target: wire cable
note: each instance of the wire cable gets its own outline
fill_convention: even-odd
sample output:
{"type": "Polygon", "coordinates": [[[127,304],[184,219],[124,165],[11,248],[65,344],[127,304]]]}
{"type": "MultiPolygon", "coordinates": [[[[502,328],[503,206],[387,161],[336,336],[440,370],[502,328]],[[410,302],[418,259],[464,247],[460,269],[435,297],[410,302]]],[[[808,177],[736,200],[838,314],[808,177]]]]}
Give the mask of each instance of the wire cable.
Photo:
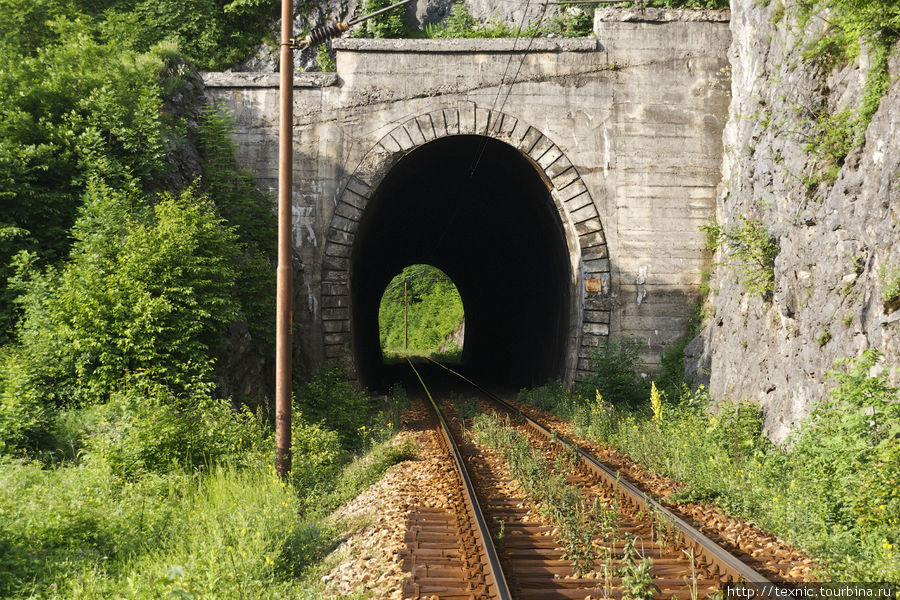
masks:
{"type": "MultiPolygon", "coordinates": [[[[523,53],[518,67],[512,79],[508,84],[506,96],[497,111],[501,113],[511,93],[512,88],[516,81],[520,71],[532,47],[534,40],[538,35],[549,5],[549,1],[545,0],[542,6],[541,13],[534,28],[527,47],[523,53]]],[[[493,114],[496,105],[496,101],[500,96],[506,75],[506,69],[497,90],[497,95],[494,102],[491,107],[487,121],[485,125],[484,139],[477,154],[470,171],[470,178],[474,177],[475,173],[487,147],[488,141],[487,132],[490,125],[490,115],[493,114]]],[[[524,13],[519,27],[516,32],[516,36],[510,56],[507,63],[507,71],[511,62],[519,37],[531,0],[529,0],[524,13]]]]}

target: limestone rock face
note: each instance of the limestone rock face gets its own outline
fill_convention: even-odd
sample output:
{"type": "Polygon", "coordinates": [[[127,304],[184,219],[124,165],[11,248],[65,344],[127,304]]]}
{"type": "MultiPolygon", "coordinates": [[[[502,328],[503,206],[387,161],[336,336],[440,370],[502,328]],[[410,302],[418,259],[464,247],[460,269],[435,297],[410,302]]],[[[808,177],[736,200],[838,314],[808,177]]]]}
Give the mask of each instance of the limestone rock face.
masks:
{"type": "MultiPolygon", "coordinates": [[[[825,375],[839,356],[855,357],[871,346],[885,353],[883,366],[896,383],[900,358],[900,310],[882,298],[887,279],[900,265],[900,59],[896,51],[889,65],[891,84],[865,134],[865,143],[848,154],[834,182],[812,183],[827,164],[805,149],[813,133],[814,115],[824,109],[832,114],[858,106],[870,62],[865,52],[852,64],[828,74],[801,59],[804,42],[822,31],[824,20],[814,18],[803,32],[794,23],[795,2],[733,0],[731,27],[732,102],[724,136],[723,180],[717,202],[717,223],[727,226],[739,223],[741,216],[761,220],[779,244],[772,301],[746,295],[733,270],[721,265],[714,267],[705,328],[687,348],[687,371],[696,375],[695,383],[707,382],[715,398],[750,399],[764,407],[766,431],[773,440],[782,442],[833,384],[825,375]]],[[[715,260],[726,260],[720,250],[715,260]]]]}

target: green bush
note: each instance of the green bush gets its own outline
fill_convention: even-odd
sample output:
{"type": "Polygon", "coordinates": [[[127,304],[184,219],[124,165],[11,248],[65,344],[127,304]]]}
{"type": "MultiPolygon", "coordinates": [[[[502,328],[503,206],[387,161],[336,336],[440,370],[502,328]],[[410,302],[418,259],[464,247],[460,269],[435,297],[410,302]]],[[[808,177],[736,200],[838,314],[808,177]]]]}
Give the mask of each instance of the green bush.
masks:
{"type": "MultiPolygon", "coordinates": [[[[350,465],[328,483],[323,476],[320,487],[305,489],[281,480],[267,460],[248,460],[239,466],[229,459],[197,472],[174,471],[164,475],[148,474],[134,480],[121,478],[97,461],[46,468],[38,462],[0,458],[0,596],[13,600],[141,598],[212,598],[231,600],[322,597],[317,593],[321,574],[313,567],[340,542],[341,529],[322,517],[379,478],[388,467],[415,454],[415,447],[382,445],[350,465]]],[[[316,427],[305,425],[300,430],[312,431],[316,427]]],[[[298,451],[298,460],[310,458],[298,451]]]]}
{"type": "Polygon", "coordinates": [[[829,521],[851,529],[863,523],[890,527],[889,515],[900,516],[900,482],[896,448],[900,440],[900,397],[897,389],[889,384],[886,374],[871,377],[870,372],[878,362],[880,354],[869,348],[856,360],[839,359],[836,363],[840,370],[829,371],[829,377],[837,382],[827,398],[816,407],[806,432],[798,436],[795,443],[795,451],[807,471],[831,482],[830,489],[825,494],[830,502],[828,509],[829,521]],[[839,453],[841,460],[833,460],[839,453]]]}
{"type": "Polygon", "coordinates": [[[135,374],[178,391],[201,375],[206,375],[213,348],[221,344],[240,307],[235,297],[239,248],[234,231],[224,226],[209,200],[189,189],[179,196],[163,195],[151,214],[140,210],[141,203],[133,193],[120,193],[94,181],[74,232],[77,237],[71,261],[59,272],[33,273],[20,300],[25,312],[20,333],[22,356],[38,371],[40,392],[58,405],[103,403],[127,376],[135,374]]]}
{"type": "Polygon", "coordinates": [[[663,351],[660,359],[661,371],[656,380],[657,387],[669,398],[674,400],[680,397],[683,392],[684,386],[691,383],[685,381],[684,351],[690,340],[689,336],[674,343],[663,351]]]}
{"type": "Polygon", "coordinates": [[[295,394],[299,410],[309,422],[321,424],[337,433],[344,448],[350,450],[362,449],[367,426],[372,409],[369,398],[363,393],[354,390],[347,381],[346,374],[342,367],[335,366],[322,368],[307,382],[296,388],[295,394]]]}
{"type": "Polygon", "coordinates": [[[7,351],[0,351],[0,455],[17,453],[47,445],[47,432],[51,418],[49,408],[43,404],[41,396],[32,383],[33,375],[28,364],[16,353],[7,351]]]}
{"type": "Polygon", "coordinates": [[[560,15],[552,19],[542,27],[542,33],[559,37],[584,37],[593,35],[594,12],[594,8],[588,6],[582,7],[564,7],[560,15]]]}
{"type": "Polygon", "coordinates": [[[453,3],[450,14],[444,20],[437,24],[427,24],[425,32],[427,38],[487,38],[510,37],[515,35],[516,30],[511,28],[500,22],[495,20],[485,24],[480,24],[469,12],[464,1],[453,3]]]}
{"type": "Polygon", "coordinates": [[[621,407],[635,407],[644,401],[649,390],[649,383],[640,376],[641,359],[640,354],[641,343],[634,339],[624,339],[616,340],[611,338],[593,351],[591,358],[592,372],[579,387],[588,399],[594,398],[595,392],[599,392],[605,401],[621,407]]]}
{"type": "Polygon", "coordinates": [[[568,406],[570,398],[569,392],[561,382],[557,380],[552,380],[541,386],[530,389],[522,389],[519,393],[519,400],[532,404],[544,410],[556,412],[563,410],[568,406]]]}
{"type": "Polygon", "coordinates": [[[236,411],[228,401],[214,398],[211,384],[198,382],[186,388],[182,394],[176,396],[167,388],[158,384],[137,381],[117,392],[103,409],[104,417],[92,426],[86,441],[86,449],[89,459],[107,464],[113,474],[124,479],[134,479],[149,473],[162,474],[212,465],[228,459],[234,461],[257,460],[270,446],[271,436],[261,419],[245,411],[236,411]]]}
{"type": "Polygon", "coordinates": [[[852,111],[847,110],[833,115],[823,112],[815,122],[815,129],[812,137],[805,147],[806,151],[814,153],[823,160],[824,180],[833,181],[836,177],[848,153],[858,144],[857,135],[859,123],[852,111]]]}
{"type": "Polygon", "coordinates": [[[292,465],[291,480],[296,488],[310,493],[323,492],[333,485],[343,467],[351,458],[341,444],[341,439],[338,433],[326,428],[319,424],[308,422],[296,411],[292,423],[292,465]]]}

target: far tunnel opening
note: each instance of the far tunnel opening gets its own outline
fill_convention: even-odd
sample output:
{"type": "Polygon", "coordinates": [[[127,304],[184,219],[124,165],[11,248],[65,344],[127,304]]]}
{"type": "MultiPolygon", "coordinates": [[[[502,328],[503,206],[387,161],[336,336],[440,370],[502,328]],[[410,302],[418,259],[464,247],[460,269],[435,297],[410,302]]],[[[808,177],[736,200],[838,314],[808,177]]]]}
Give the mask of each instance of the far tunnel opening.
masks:
{"type": "Polygon", "coordinates": [[[571,316],[572,272],[564,230],[548,186],[535,165],[515,148],[491,138],[468,135],[441,138],[423,145],[406,155],[390,170],[372,196],[361,219],[351,255],[350,276],[351,298],[351,326],[357,372],[363,385],[371,389],[385,389],[396,375],[383,360],[379,332],[379,309],[381,297],[393,278],[405,267],[416,264],[434,265],[453,280],[465,306],[465,343],[461,359],[464,371],[484,383],[515,387],[533,386],[564,375],[571,316]]]}
{"type": "Polygon", "coordinates": [[[417,264],[406,267],[392,279],[382,295],[379,310],[379,325],[381,353],[385,361],[395,363],[404,356],[431,357],[442,362],[458,363],[465,338],[465,323],[464,306],[455,284],[443,271],[427,264],[417,264]]]}

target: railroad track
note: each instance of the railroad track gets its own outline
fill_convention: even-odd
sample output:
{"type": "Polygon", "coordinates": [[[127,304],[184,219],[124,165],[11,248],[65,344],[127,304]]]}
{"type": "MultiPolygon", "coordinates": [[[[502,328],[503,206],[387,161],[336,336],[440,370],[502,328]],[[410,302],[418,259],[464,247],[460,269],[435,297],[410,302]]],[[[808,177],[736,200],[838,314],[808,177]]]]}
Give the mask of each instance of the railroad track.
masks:
{"type": "Polygon", "coordinates": [[[615,514],[615,528],[586,543],[593,554],[577,563],[571,546],[563,547],[558,524],[537,513],[499,455],[475,444],[471,437],[463,435],[464,420],[445,416],[453,412],[452,402],[431,391],[412,361],[408,364],[420,382],[427,406],[431,407],[441,445],[452,460],[461,495],[450,508],[420,508],[409,518],[403,568],[412,575],[403,587],[404,598],[555,600],[617,598],[634,595],[634,585],[657,598],[695,600],[717,592],[729,583],[745,582],[763,597],[768,580],[618,475],[615,471],[555,431],[539,423],[499,397],[444,365],[431,361],[453,377],[466,382],[478,391],[482,410],[509,422],[549,464],[564,455],[571,470],[566,473],[567,483],[580,491],[582,502],[615,514]]]}

